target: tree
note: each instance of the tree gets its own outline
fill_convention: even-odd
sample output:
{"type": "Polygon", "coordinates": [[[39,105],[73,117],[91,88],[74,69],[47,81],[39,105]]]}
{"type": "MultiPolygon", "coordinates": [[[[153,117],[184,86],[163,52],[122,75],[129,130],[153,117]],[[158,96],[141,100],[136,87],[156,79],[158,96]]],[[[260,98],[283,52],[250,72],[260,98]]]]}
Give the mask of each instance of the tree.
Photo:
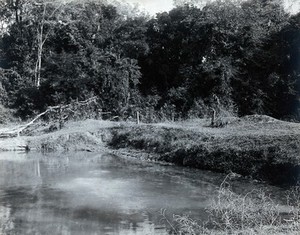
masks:
{"type": "Polygon", "coordinates": [[[299,118],[300,112],[299,114],[300,80],[300,67],[299,69],[300,59],[300,14],[292,16],[289,20],[289,23],[278,32],[273,35],[270,39],[268,51],[272,56],[273,73],[270,74],[268,78],[269,82],[272,86],[272,90],[267,90],[270,110],[275,117],[283,117],[292,116],[295,118],[299,118]]]}
{"type": "Polygon", "coordinates": [[[35,1],[16,0],[14,1],[7,1],[6,11],[11,13],[10,17],[7,21],[9,30],[4,36],[3,42],[6,62],[8,67],[18,66],[18,69],[21,74],[24,73],[20,70],[27,70],[30,74],[29,70],[24,67],[31,67],[34,79],[33,80],[36,87],[40,86],[42,62],[42,58],[44,45],[58,17],[58,11],[61,7],[62,3],[58,1],[57,2],[35,1]],[[17,50],[15,55],[13,55],[13,51],[17,50]],[[33,62],[34,57],[36,57],[36,62],[33,62]],[[21,69],[22,64],[24,68],[21,69]],[[22,58],[19,56],[25,56],[22,58]]]}
{"type": "Polygon", "coordinates": [[[189,4],[179,6],[167,13],[159,14],[156,19],[149,21],[147,35],[150,51],[149,55],[140,60],[143,75],[142,82],[142,89],[146,95],[153,90],[157,90],[166,102],[169,98],[177,106],[177,110],[186,112],[193,104],[197,99],[210,100],[213,94],[218,96],[228,107],[235,103],[239,108],[240,114],[263,113],[267,110],[268,102],[266,98],[271,86],[267,78],[274,70],[266,61],[272,56],[268,50],[269,38],[287,25],[288,14],[284,12],[283,7],[280,2],[271,0],[261,1],[254,0],[245,2],[231,1],[216,1],[208,3],[201,9],[189,4]]]}
{"type": "Polygon", "coordinates": [[[76,4],[68,8],[65,12],[60,25],[56,25],[53,35],[51,35],[47,44],[47,51],[44,57],[44,75],[49,79],[41,85],[41,89],[50,91],[49,103],[54,106],[58,101],[68,103],[72,99],[85,99],[84,95],[93,93],[98,96],[103,109],[108,109],[108,111],[112,111],[117,115],[123,115],[138,99],[137,85],[141,76],[139,67],[136,60],[140,54],[146,53],[147,46],[143,42],[143,20],[122,20],[114,7],[91,2],[84,4],[76,4]],[[140,30],[134,26],[141,24],[140,30]],[[131,31],[139,32],[139,36],[131,31]]]}
{"type": "Polygon", "coordinates": [[[53,25],[57,22],[58,18],[59,17],[54,15],[62,8],[62,3],[58,2],[51,2],[51,3],[44,1],[40,1],[42,2],[38,2],[34,3],[39,9],[40,7],[42,12],[41,15],[37,17],[36,22],[39,22],[37,26],[37,59],[35,67],[34,78],[35,76],[34,82],[35,86],[39,88],[41,81],[41,74],[42,64],[43,48],[45,43],[48,38],[49,34],[53,29],[53,25]],[[47,32],[46,29],[46,25],[47,27],[47,32]]]}
{"type": "Polygon", "coordinates": [[[18,108],[25,116],[44,109],[48,106],[55,106],[61,103],[69,103],[73,100],[83,100],[96,95],[102,109],[113,113],[118,116],[126,116],[128,112],[151,105],[151,110],[169,109],[185,116],[193,107],[200,106],[207,110],[213,106],[217,97],[224,109],[229,109],[234,106],[238,107],[240,115],[260,113],[281,117],[292,113],[292,108],[286,108],[290,102],[297,106],[299,77],[298,58],[299,15],[291,16],[285,12],[280,2],[276,0],[212,1],[200,6],[201,1],[184,1],[169,12],[162,13],[151,19],[143,15],[136,17],[124,17],[126,7],[120,10],[114,6],[102,1],[93,0],[68,2],[39,0],[34,1],[24,0],[8,0],[1,2],[0,21],[7,26],[0,39],[1,65],[5,72],[1,73],[0,80],[3,89],[4,99],[9,94],[13,99],[9,106],[18,108]],[[12,84],[17,80],[17,85],[12,84]]]}

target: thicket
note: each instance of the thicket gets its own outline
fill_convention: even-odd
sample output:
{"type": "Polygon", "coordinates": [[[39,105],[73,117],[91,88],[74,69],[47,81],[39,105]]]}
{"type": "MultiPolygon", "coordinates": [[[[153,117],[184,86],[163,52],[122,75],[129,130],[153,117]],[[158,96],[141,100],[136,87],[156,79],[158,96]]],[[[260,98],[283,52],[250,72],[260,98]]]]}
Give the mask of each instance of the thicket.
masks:
{"type": "Polygon", "coordinates": [[[145,121],[194,117],[202,117],[211,113],[212,109],[227,115],[265,114],[280,118],[299,118],[300,66],[300,14],[290,16],[276,0],[250,0],[239,3],[227,1],[214,1],[201,8],[188,4],[175,7],[172,11],[159,14],[153,19],[144,15],[131,15],[119,6],[114,6],[101,1],[51,1],[9,0],[0,2],[0,19],[2,27],[0,42],[1,59],[0,64],[0,104],[6,108],[13,109],[18,117],[27,118],[52,106],[69,103],[75,100],[85,100],[91,97],[97,96],[99,109],[121,119],[133,118],[138,110],[145,121]]]}

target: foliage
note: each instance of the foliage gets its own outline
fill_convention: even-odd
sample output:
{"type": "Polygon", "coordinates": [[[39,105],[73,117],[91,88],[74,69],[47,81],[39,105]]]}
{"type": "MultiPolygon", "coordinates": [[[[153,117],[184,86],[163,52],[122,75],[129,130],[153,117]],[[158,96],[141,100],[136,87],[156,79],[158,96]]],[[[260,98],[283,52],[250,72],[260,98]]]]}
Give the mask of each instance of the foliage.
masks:
{"type": "MultiPolygon", "coordinates": [[[[281,110],[285,106],[276,102],[270,104],[269,99],[271,95],[273,83],[266,78],[276,71],[278,61],[274,57],[274,53],[270,47],[272,37],[288,25],[288,15],[284,13],[282,7],[276,3],[271,1],[263,4],[258,1],[249,1],[241,4],[241,8],[238,4],[226,1],[217,1],[209,4],[201,10],[191,5],[185,5],[178,7],[167,13],[160,14],[157,18],[149,22],[148,37],[147,37],[150,48],[149,56],[141,61],[143,76],[141,89],[147,94],[152,91],[149,86],[155,88],[163,99],[174,104],[180,112],[186,113],[199,99],[204,101],[214,94],[221,98],[225,103],[237,105],[239,114],[264,113],[277,116],[282,116],[281,110]],[[266,60],[274,62],[267,65],[266,60]]],[[[289,101],[295,100],[297,95],[291,93],[291,89],[282,85],[281,92],[289,93],[289,101]]],[[[279,76],[280,81],[286,80],[286,76],[279,76]]],[[[283,101],[282,95],[279,100],[283,101]]]]}
{"type": "Polygon", "coordinates": [[[20,91],[28,86],[28,82],[21,77],[16,71],[8,69],[1,69],[0,72],[0,87],[1,91],[0,98],[0,104],[10,107],[14,106],[18,95],[19,95],[20,91]]]}
{"type": "Polygon", "coordinates": [[[5,106],[17,108],[20,116],[25,117],[39,111],[48,106],[69,102],[76,99],[83,100],[92,96],[97,96],[102,110],[124,119],[135,116],[135,111],[140,111],[145,120],[171,120],[196,116],[201,117],[209,115],[211,109],[218,109],[219,116],[255,114],[267,114],[278,118],[299,117],[299,45],[300,15],[289,16],[278,1],[273,0],[261,1],[255,0],[241,1],[208,1],[204,6],[202,1],[178,1],[177,6],[169,12],[158,14],[156,18],[149,19],[142,14],[133,13],[125,16],[128,6],[118,3],[117,7],[102,1],[87,0],[83,3],[78,1],[59,2],[19,0],[21,1],[1,1],[1,22],[7,26],[2,30],[0,43],[2,76],[1,81],[3,92],[0,100],[5,106]],[[149,103],[149,97],[155,97],[155,102],[149,103]],[[212,97],[218,97],[219,103],[212,97]],[[13,83],[11,76],[16,76],[13,83]]]}
{"type": "Polygon", "coordinates": [[[15,118],[13,118],[14,112],[13,110],[6,108],[2,105],[0,103],[0,124],[5,124],[11,121],[15,121],[15,118]]]}

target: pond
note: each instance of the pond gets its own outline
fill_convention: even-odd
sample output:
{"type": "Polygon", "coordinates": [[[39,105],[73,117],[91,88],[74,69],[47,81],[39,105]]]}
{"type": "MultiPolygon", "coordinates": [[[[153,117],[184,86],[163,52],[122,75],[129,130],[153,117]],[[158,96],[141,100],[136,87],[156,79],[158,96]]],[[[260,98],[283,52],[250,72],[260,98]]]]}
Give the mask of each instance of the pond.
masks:
{"type": "MultiPolygon", "coordinates": [[[[46,155],[38,154],[24,154],[9,152],[0,154],[0,235],[17,234],[105,234],[109,235],[120,234],[124,235],[139,234],[168,234],[168,225],[161,214],[162,209],[166,209],[166,213],[170,218],[174,214],[187,214],[196,219],[202,220],[206,218],[205,209],[210,203],[225,175],[210,172],[140,161],[129,158],[124,158],[105,153],[100,154],[86,153],[50,154],[46,155]]],[[[247,191],[254,187],[266,187],[261,184],[244,180],[235,181],[233,186],[239,191],[247,191]]],[[[271,191],[280,194],[281,189],[273,187],[267,187],[271,191]]]]}

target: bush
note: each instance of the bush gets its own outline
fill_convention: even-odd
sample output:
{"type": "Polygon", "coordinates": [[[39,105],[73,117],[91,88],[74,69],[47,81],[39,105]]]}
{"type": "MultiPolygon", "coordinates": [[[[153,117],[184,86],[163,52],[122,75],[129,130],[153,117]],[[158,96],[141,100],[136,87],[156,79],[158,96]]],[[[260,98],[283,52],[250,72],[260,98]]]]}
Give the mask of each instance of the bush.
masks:
{"type": "Polygon", "coordinates": [[[16,114],[17,116],[22,118],[23,119],[27,119],[34,115],[34,114],[39,113],[45,110],[46,108],[45,100],[44,99],[45,97],[38,88],[34,87],[29,87],[21,89],[20,89],[18,93],[16,95],[16,99],[12,107],[16,109],[16,114]]]}
{"type": "Polygon", "coordinates": [[[13,111],[9,109],[4,107],[4,106],[0,104],[0,122],[1,124],[5,124],[13,120],[14,113],[13,111]]]}
{"type": "Polygon", "coordinates": [[[13,106],[16,100],[17,95],[19,91],[23,89],[29,85],[29,83],[28,79],[22,78],[16,71],[12,70],[10,70],[0,69],[0,92],[1,90],[0,98],[0,102],[5,106],[13,106]]]}

